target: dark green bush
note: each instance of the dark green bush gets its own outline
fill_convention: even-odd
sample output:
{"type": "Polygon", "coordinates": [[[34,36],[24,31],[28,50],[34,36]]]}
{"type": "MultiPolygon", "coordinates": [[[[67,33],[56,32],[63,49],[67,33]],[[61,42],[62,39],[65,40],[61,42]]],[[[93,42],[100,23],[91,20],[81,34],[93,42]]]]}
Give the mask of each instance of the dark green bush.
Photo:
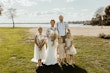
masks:
{"type": "Polygon", "coordinates": [[[99,33],[99,38],[108,39],[110,39],[110,33],[109,35],[102,33],[100,35],[99,33]]]}
{"type": "Polygon", "coordinates": [[[110,35],[105,35],[104,39],[110,39],[110,35]]]}
{"type": "Polygon", "coordinates": [[[102,34],[99,34],[99,38],[104,38],[106,35],[104,33],[100,33],[102,34]]]}

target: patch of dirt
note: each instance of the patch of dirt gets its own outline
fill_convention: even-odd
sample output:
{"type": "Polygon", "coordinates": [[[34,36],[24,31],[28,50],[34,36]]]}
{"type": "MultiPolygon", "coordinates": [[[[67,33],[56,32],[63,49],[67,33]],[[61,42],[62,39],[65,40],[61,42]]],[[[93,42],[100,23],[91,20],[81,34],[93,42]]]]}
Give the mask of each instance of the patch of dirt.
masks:
{"type": "Polygon", "coordinates": [[[30,43],[34,42],[34,38],[30,37],[29,37],[24,40],[26,43],[30,43]]]}
{"type": "MultiPolygon", "coordinates": [[[[38,32],[38,28],[31,28],[29,31],[30,34],[35,37],[35,36],[38,32]]],[[[46,27],[43,27],[43,34],[45,34],[47,29],[46,27]]]]}
{"type": "Polygon", "coordinates": [[[0,37],[0,42],[3,41],[2,37],[1,39],[0,37]]]}
{"type": "Polygon", "coordinates": [[[16,59],[16,57],[12,56],[14,57],[9,58],[12,59],[16,59]]]}
{"type": "Polygon", "coordinates": [[[109,43],[110,45],[110,42],[109,43]]]}
{"type": "Polygon", "coordinates": [[[32,28],[28,30],[30,31],[29,32],[31,36],[35,36],[37,32],[37,28],[32,28]]]}
{"type": "Polygon", "coordinates": [[[29,33],[28,36],[26,36],[22,42],[29,43],[33,43],[34,41],[34,40],[36,33],[37,28],[30,28],[27,32],[29,33]]]}

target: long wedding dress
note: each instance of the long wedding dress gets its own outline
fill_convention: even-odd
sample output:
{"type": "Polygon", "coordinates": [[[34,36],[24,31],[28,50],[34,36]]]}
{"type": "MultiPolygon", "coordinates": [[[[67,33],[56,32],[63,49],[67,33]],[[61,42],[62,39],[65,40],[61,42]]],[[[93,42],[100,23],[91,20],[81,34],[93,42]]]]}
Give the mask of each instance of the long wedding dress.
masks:
{"type": "Polygon", "coordinates": [[[53,44],[53,40],[52,42],[50,37],[53,33],[57,33],[57,32],[56,28],[49,28],[47,31],[48,39],[48,43],[47,56],[45,62],[46,65],[53,65],[58,63],[57,60],[57,50],[58,40],[57,38],[54,42],[54,46],[53,44]]]}

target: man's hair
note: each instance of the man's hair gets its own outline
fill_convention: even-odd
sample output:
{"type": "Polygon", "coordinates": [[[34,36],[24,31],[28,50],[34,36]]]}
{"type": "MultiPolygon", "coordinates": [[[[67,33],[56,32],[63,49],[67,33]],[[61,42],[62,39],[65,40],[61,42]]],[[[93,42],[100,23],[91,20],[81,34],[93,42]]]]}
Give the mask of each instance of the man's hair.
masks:
{"type": "Polygon", "coordinates": [[[63,15],[58,16],[61,17],[63,17],[63,15]]]}

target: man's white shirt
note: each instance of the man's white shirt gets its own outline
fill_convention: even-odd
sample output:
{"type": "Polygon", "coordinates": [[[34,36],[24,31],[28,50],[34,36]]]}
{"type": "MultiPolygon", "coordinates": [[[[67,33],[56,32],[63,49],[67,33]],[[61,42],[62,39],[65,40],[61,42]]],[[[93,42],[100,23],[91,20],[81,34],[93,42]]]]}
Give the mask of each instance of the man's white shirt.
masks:
{"type": "Polygon", "coordinates": [[[66,35],[66,31],[68,28],[68,24],[65,22],[58,22],[57,25],[57,29],[60,37],[61,36],[65,36],[66,35]]]}

